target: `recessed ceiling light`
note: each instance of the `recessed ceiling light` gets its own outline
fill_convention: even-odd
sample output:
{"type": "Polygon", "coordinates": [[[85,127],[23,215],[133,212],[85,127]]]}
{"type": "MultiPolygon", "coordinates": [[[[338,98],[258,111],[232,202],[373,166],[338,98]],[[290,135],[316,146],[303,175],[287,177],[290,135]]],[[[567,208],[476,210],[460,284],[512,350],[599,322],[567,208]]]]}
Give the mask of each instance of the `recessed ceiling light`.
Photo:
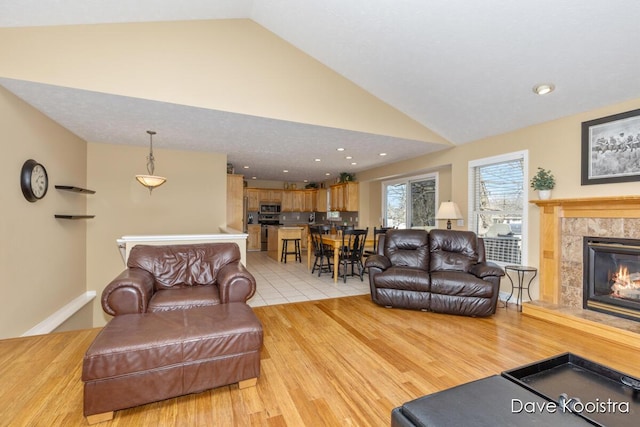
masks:
{"type": "Polygon", "coordinates": [[[255,180],[258,178],[255,176],[253,176],[252,179],[255,180]]]}
{"type": "Polygon", "coordinates": [[[343,151],[346,149],[342,148],[337,148],[337,151],[343,151]]]}
{"type": "Polygon", "coordinates": [[[386,153],[379,153],[379,156],[385,156],[388,154],[386,153]]]}
{"type": "Polygon", "coordinates": [[[327,172],[327,173],[324,174],[327,176],[329,176],[331,174],[327,172]]]}
{"type": "Polygon", "coordinates": [[[250,166],[246,165],[242,167],[245,169],[249,169],[249,167],[250,166]]]}
{"type": "Polygon", "coordinates": [[[350,156],[347,156],[345,158],[348,160],[350,160],[354,157],[350,156]]]}
{"type": "Polygon", "coordinates": [[[555,87],[556,86],[551,83],[544,83],[546,84],[541,84],[534,86],[533,91],[535,93],[539,95],[545,95],[554,91],[555,87]]]}
{"type": "Polygon", "coordinates": [[[304,179],[303,182],[305,182],[305,183],[309,182],[308,179],[304,179]]]}
{"type": "Polygon", "coordinates": [[[319,162],[322,160],[320,158],[316,158],[315,161],[315,162],[319,162]]]}
{"type": "Polygon", "coordinates": [[[357,162],[352,162],[351,165],[357,165],[357,162]]]}
{"type": "Polygon", "coordinates": [[[288,173],[290,171],[286,170],[283,170],[284,173],[288,173]]]}

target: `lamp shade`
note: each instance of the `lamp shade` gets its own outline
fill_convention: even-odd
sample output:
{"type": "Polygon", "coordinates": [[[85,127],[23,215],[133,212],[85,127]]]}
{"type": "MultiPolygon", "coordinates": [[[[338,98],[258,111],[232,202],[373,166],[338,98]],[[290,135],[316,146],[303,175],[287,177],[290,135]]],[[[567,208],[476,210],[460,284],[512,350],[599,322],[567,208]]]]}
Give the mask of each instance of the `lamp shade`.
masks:
{"type": "Polygon", "coordinates": [[[165,177],[150,175],[136,175],[136,179],[144,186],[150,189],[150,190],[154,188],[158,187],[166,182],[166,178],[165,177]]]}
{"type": "Polygon", "coordinates": [[[455,219],[461,219],[463,218],[459,209],[455,202],[447,201],[449,202],[442,202],[440,206],[436,215],[436,219],[448,219],[446,220],[455,219]]]}

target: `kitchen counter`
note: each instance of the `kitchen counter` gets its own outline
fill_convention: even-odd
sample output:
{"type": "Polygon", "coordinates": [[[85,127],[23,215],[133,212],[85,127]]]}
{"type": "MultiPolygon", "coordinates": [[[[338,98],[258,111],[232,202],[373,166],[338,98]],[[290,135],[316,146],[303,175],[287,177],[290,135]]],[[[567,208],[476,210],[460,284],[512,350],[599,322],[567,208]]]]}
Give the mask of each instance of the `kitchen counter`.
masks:
{"type": "MultiPolygon", "coordinates": [[[[282,239],[298,238],[302,240],[302,231],[303,227],[297,226],[268,226],[268,236],[267,255],[280,263],[280,259],[282,250],[282,239]]],[[[292,255],[288,255],[287,261],[295,257],[292,255]]]]}

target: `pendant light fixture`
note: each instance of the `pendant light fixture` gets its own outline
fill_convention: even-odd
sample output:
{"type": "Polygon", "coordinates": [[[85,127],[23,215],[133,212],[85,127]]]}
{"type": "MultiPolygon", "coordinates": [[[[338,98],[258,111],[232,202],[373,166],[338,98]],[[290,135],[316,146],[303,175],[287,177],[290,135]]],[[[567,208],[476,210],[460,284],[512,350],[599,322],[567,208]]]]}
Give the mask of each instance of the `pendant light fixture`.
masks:
{"type": "Polygon", "coordinates": [[[154,175],[154,160],[152,140],[153,136],[157,133],[151,130],[147,130],[147,132],[150,136],[150,148],[149,155],[147,158],[147,167],[148,175],[136,175],[136,179],[144,186],[148,188],[151,193],[154,188],[158,187],[166,182],[166,178],[164,177],[154,175]]]}

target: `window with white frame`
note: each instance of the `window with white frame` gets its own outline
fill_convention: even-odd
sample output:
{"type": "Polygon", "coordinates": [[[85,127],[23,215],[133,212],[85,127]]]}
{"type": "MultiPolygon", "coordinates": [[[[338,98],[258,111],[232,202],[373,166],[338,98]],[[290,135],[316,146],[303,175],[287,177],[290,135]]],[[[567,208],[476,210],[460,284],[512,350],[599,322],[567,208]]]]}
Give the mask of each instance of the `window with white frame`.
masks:
{"type": "Polygon", "coordinates": [[[526,181],[528,174],[528,151],[525,150],[504,155],[469,161],[469,228],[483,238],[487,260],[495,262],[502,265],[526,263],[526,247],[523,243],[526,239],[527,209],[525,209],[528,197],[526,181]]]}
{"type": "Polygon", "coordinates": [[[437,203],[437,172],[432,174],[410,177],[383,182],[383,226],[401,228],[424,227],[434,226],[437,203]]]}

